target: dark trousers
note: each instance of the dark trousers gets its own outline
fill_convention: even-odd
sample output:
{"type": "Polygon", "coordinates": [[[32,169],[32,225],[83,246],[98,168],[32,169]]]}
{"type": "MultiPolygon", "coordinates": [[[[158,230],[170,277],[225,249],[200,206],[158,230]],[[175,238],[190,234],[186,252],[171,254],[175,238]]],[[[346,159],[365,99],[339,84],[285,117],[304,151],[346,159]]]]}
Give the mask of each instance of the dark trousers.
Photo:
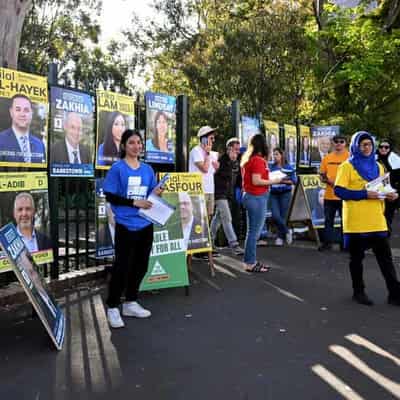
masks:
{"type": "Polygon", "coordinates": [[[335,215],[338,210],[341,217],[342,215],[342,200],[326,200],[325,198],[324,203],[325,229],[324,230],[324,242],[330,245],[333,241],[334,235],[334,225],[335,215]]]}
{"type": "Polygon", "coordinates": [[[400,284],[397,278],[396,271],[393,263],[391,250],[388,239],[387,237],[379,237],[377,236],[365,238],[358,235],[350,235],[349,239],[350,267],[350,271],[354,293],[360,293],[364,291],[363,270],[363,266],[362,262],[364,258],[366,249],[371,248],[375,256],[383,276],[385,280],[389,295],[396,298],[400,298],[400,284]]]}
{"type": "Polygon", "coordinates": [[[146,273],[153,240],[153,226],[152,224],[138,231],[131,231],[117,223],[115,231],[115,257],[109,288],[107,304],[110,308],[118,307],[121,301],[122,294],[125,293],[125,302],[136,301],[140,284],[146,273]]]}
{"type": "Polygon", "coordinates": [[[394,201],[389,201],[385,200],[385,213],[384,213],[388,227],[389,233],[391,233],[392,229],[392,222],[394,217],[395,211],[399,208],[399,204],[398,200],[394,201]]]}

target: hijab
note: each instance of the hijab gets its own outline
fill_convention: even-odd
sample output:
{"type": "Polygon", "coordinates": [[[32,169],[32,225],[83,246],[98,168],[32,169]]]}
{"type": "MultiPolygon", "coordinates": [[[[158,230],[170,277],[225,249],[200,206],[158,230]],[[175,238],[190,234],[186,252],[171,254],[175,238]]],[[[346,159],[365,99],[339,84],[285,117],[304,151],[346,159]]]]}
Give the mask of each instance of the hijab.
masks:
{"type": "Polygon", "coordinates": [[[368,181],[376,179],[379,175],[379,168],[375,158],[375,142],[372,136],[368,132],[364,131],[360,131],[355,133],[352,137],[350,147],[350,154],[349,161],[362,178],[368,181]],[[360,142],[366,139],[370,140],[372,143],[372,150],[370,155],[368,156],[363,155],[360,149],[360,142]]]}

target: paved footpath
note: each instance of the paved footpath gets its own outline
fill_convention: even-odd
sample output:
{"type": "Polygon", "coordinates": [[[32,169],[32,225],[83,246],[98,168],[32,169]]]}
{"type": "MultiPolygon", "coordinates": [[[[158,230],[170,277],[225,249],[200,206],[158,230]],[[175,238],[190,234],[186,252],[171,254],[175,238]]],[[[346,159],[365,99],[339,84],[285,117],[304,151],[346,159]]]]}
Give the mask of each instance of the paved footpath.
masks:
{"type": "Polygon", "coordinates": [[[400,308],[387,305],[384,283],[374,259],[367,255],[365,275],[368,294],[376,303],[372,308],[352,303],[346,253],[337,252],[319,253],[315,249],[295,246],[282,248],[259,248],[260,257],[273,267],[271,272],[262,275],[241,272],[239,259],[226,254],[217,260],[217,276],[211,279],[204,263],[194,262],[189,296],[185,296],[183,288],[147,293],[142,296],[142,303],[153,311],[153,317],[147,320],[129,319],[125,329],[110,332],[105,317],[104,288],[81,288],[67,293],[60,300],[66,312],[68,330],[64,348],[60,353],[54,350],[38,320],[3,311],[0,315],[1,326],[0,357],[0,399],[30,400],[93,399],[154,399],[167,400],[228,399],[232,400],[299,399],[400,399],[400,308]]]}

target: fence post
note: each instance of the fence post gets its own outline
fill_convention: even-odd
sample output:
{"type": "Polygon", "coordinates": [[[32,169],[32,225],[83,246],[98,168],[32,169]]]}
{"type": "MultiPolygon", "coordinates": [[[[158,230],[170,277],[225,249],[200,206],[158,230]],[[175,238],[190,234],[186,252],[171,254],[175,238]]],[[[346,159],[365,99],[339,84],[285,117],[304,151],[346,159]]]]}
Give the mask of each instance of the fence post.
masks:
{"type": "Polygon", "coordinates": [[[188,156],[189,134],[189,101],[188,96],[184,95],[179,95],[177,98],[177,111],[176,142],[176,172],[183,172],[187,171],[188,165],[188,156]]]}

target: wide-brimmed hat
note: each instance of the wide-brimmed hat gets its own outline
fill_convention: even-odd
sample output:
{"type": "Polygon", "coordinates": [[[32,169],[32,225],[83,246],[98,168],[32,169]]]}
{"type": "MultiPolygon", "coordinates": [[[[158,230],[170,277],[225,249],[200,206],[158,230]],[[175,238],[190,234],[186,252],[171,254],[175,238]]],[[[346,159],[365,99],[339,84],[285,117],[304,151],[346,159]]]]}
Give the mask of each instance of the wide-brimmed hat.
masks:
{"type": "Polygon", "coordinates": [[[213,128],[209,126],[203,126],[198,130],[197,137],[201,137],[209,134],[214,132],[219,128],[213,128]]]}

